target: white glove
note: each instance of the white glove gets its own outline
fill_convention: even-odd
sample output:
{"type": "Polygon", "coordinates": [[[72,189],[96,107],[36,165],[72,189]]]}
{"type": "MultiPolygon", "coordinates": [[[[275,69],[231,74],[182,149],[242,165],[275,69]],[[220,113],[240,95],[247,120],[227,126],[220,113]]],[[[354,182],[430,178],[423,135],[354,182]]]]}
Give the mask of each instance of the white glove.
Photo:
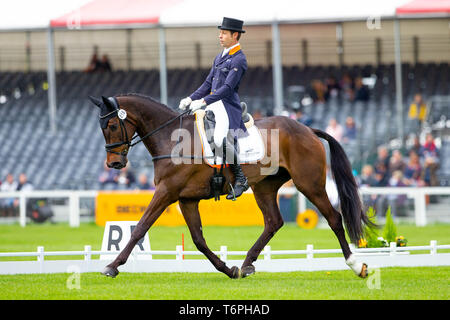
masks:
{"type": "Polygon", "coordinates": [[[190,105],[190,109],[193,113],[194,112],[199,109],[203,107],[204,106],[206,106],[206,101],[205,103],[204,99],[200,99],[198,100],[194,100],[190,105]]]}
{"type": "Polygon", "coordinates": [[[187,107],[191,104],[192,100],[190,97],[185,97],[187,98],[182,99],[179,104],[179,109],[184,110],[182,111],[186,110],[187,107]]]}

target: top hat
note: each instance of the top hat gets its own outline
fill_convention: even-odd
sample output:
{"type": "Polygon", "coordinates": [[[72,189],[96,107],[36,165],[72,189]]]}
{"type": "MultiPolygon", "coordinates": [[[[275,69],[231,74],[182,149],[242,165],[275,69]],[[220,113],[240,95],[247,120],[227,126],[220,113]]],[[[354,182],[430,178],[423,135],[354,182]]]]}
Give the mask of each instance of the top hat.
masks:
{"type": "Polygon", "coordinates": [[[224,30],[228,30],[238,32],[245,33],[245,30],[242,30],[243,22],[244,21],[236,19],[225,17],[224,16],[223,21],[221,26],[218,26],[218,28],[224,30]]]}

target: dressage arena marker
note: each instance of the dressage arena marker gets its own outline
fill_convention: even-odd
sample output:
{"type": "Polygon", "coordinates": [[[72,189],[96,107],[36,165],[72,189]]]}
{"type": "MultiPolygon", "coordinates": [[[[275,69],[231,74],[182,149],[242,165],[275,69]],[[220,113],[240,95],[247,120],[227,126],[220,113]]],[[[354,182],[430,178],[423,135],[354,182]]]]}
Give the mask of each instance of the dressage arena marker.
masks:
{"type": "MultiPolygon", "coordinates": [[[[90,246],[85,246],[85,251],[44,251],[44,247],[40,246],[36,252],[20,252],[0,253],[0,257],[37,257],[37,261],[0,261],[0,274],[15,274],[66,273],[70,268],[79,267],[80,273],[89,272],[100,272],[109,261],[92,259],[92,255],[116,255],[118,252],[104,251],[92,251],[90,246]],[[48,256],[76,256],[84,256],[84,260],[44,260],[48,256]]],[[[385,267],[393,267],[450,266],[450,253],[438,253],[438,250],[450,250],[450,245],[437,245],[437,241],[432,240],[428,246],[397,247],[395,242],[391,243],[389,247],[383,248],[351,248],[355,256],[369,265],[369,270],[385,267]],[[411,251],[430,251],[426,254],[410,254],[411,251]]],[[[272,250],[268,245],[261,253],[263,259],[257,260],[254,264],[257,272],[325,271],[340,270],[350,270],[342,256],[337,257],[318,258],[314,255],[327,254],[342,254],[341,249],[314,249],[312,245],[307,245],[307,250],[272,250]],[[306,255],[306,258],[284,259],[271,259],[277,255],[306,255]]],[[[208,272],[218,272],[207,259],[182,259],[183,255],[195,255],[204,256],[200,251],[184,251],[180,244],[175,251],[155,250],[140,252],[135,250],[130,257],[135,257],[119,268],[119,272],[140,272],[144,273],[159,272],[191,272],[195,273],[208,272]],[[162,259],[144,260],[136,259],[142,255],[175,255],[177,259],[162,259]]],[[[228,264],[240,266],[244,260],[228,260],[228,256],[245,256],[247,251],[228,251],[226,246],[221,246],[220,251],[213,252],[228,264]]]]}
{"type": "MultiPolygon", "coordinates": [[[[124,248],[130,239],[132,231],[136,226],[138,222],[136,221],[108,221],[105,226],[102,244],[101,251],[112,252],[116,254],[113,258],[119,254],[124,248]]],[[[137,253],[151,252],[149,237],[147,232],[142,239],[138,241],[134,249],[137,253]]],[[[143,255],[138,253],[137,258],[143,260],[152,260],[152,255],[150,254],[143,255]]],[[[112,255],[105,255],[100,255],[100,260],[110,260],[112,255]]],[[[134,254],[129,258],[134,259],[134,254]]]]}

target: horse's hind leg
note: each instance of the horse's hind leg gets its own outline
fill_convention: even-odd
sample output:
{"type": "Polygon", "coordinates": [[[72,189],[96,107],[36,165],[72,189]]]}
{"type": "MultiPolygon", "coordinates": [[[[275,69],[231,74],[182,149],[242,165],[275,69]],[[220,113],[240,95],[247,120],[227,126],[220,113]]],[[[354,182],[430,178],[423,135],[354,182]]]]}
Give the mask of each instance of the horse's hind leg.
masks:
{"type": "Polygon", "coordinates": [[[345,231],[343,227],[342,218],[341,214],[333,208],[331,204],[325,189],[326,178],[325,167],[325,162],[321,163],[316,160],[314,163],[310,162],[308,171],[290,171],[294,183],[298,190],[304,194],[317,208],[326,219],[330,227],[335,234],[339,242],[345,258],[346,259],[352,254],[345,236],[345,231]]]}
{"type": "Polygon", "coordinates": [[[217,270],[222,272],[231,278],[239,278],[240,275],[239,268],[234,266],[231,269],[226,266],[227,265],[209,249],[203,236],[201,218],[198,209],[198,200],[180,200],[179,202],[180,208],[184,217],[191,234],[192,239],[198,250],[202,252],[214,266],[217,270]]]}
{"type": "Polygon", "coordinates": [[[277,192],[281,185],[289,179],[289,177],[286,172],[281,169],[281,171],[279,175],[265,179],[254,186],[252,186],[253,192],[257,203],[263,214],[264,220],[264,228],[263,232],[252,247],[248,252],[242,266],[241,271],[243,277],[247,276],[255,272],[255,269],[252,263],[257,260],[260,253],[274,235],[284,224],[277,202],[277,192]]]}

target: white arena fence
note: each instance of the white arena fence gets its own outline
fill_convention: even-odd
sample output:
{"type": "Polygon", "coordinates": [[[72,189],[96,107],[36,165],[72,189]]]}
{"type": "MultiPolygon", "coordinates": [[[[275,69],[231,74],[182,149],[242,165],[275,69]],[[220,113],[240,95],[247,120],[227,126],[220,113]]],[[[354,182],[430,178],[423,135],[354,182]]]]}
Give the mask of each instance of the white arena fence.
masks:
{"type": "MultiPolygon", "coordinates": [[[[18,252],[0,253],[0,258],[37,257],[35,261],[0,261],[0,274],[24,274],[100,272],[118,253],[109,251],[92,251],[91,246],[87,246],[81,251],[44,251],[44,247],[39,246],[36,252],[18,252]],[[44,260],[51,256],[84,256],[83,260],[44,260]],[[104,260],[93,259],[93,255],[111,255],[111,259],[104,260]]],[[[306,250],[273,250],[268,246],[261,252],[260,257],[254,264],[257,271],[262,272],[324,271],[341,270],[350,270],[343,258],[341,249],[314,249],[313,245],[307,245],[306,250]],[[306,258],[286,258],[272,259],[280,255],[306,255],[306,258]],[[341,257],[316,257],[324,254],[339,254],[341,257]]],[[[368,264],[370,270],[386,267],[407,267],[446,266],[450,265],[450,253],[437,251],[450,249],[450,245],[437,245],[437,241],[432,240],[428,246],[415,246],[397,247],[395,242],[390,243],[390,247],[382,248],[356,248],[352,245],[352,251],[358,259],[368,264]],[[430,251],[427,253],[409,254],[414,251],[430,251]]],[[[118,269],[122,272],[143,272],[147,273],[156,272],[218,272],[206,258],[200,259],[184,259],[185,256],[204,256],[200,251],[184,251],[181,246],[177,246],[175,251],[153,250],[146,252],[133,251],[127,263],[118,269]],[[153,259],[153,255],[175,256],[175,259],[153,259]]],[[[213,252],[230,266],[234,265],[241,266],[244,260],[227,259],[231,256],[245,256],[247,251],[228,251],[226,246],[221,246],[220,251],[213,252]]]]}
{"type": "MultiPolygon", "coordinates": [[[[68,198],[68,205],[69,225],[77,228],[80,224],[80,198],[96,198],[99,191],[95,190],[78,191],[76,190],[55,190],[53,191],[30,191],[8,192],[0,192],[0,198],[19,198],[19,221],[21,226],[27,225],[26,208],[27,199],[36,198],[68,198]]],[[[414,199],[414,209],[415,223],[418,227],[427,225],[427,216],[426,195],[450,195],[450,187],[363,187],[359,189],[361,195],[405,195],[410,198],[414,199]]],[[[302,212],[306,210],[307,206],[305,197],[294,188],[281,188],[279,194],[282,195],[298,195],[298,212],[302,212]]],[[[251,193],[251,189],[247,191],[251,193]]]]}

